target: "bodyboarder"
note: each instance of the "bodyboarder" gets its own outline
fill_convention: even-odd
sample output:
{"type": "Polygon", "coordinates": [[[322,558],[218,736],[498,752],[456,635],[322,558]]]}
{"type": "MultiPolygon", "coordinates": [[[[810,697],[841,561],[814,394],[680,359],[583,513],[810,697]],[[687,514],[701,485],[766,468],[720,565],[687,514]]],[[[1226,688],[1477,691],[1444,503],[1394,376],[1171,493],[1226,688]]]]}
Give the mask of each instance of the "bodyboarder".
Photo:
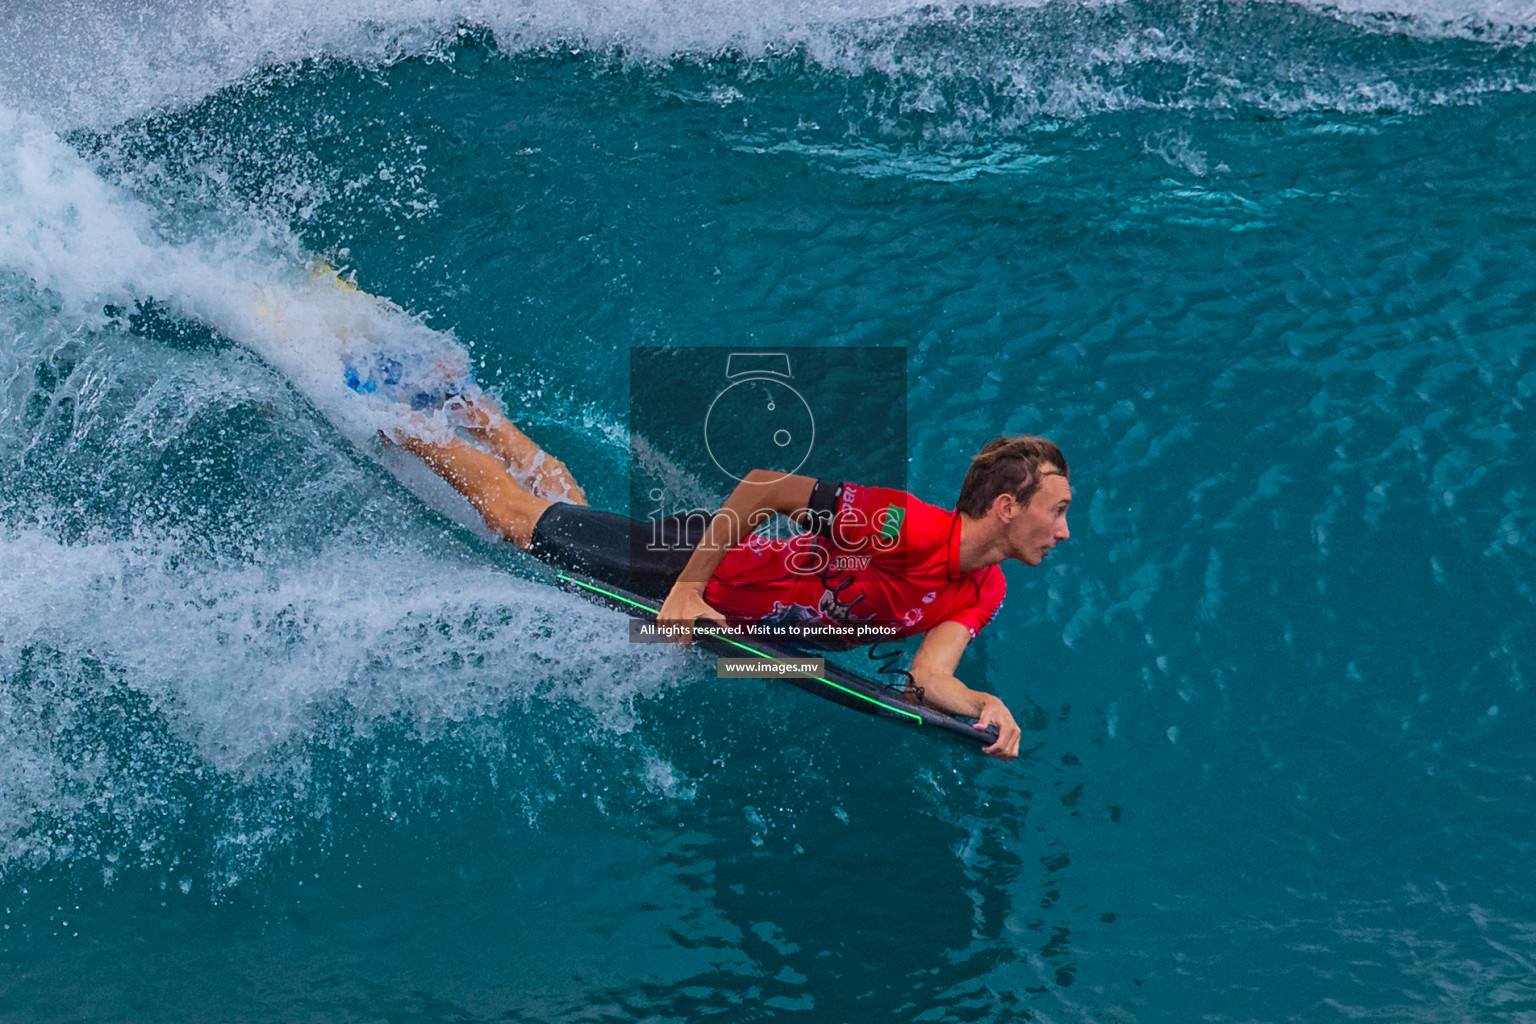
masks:
{"type": "Polygon", "coordinates": [[[1011,558],[1035,566],[1069,535],[1067,516],[1071,494],[1067,462],[1056,444],[1035,435],[995,439],[972,458],[953,513],[901,491],[754,469],[739,483],[718,513],[711,516],[675,516],[660,523],[645,523],[590,507],[564,465],[542,453],[479,393],[458,412],[462,427],[490,450],[456,436],[418,436],[402,429],[389,438],[427,464],[470,502],[491,530],[521,549],[558,567],[579,570],[664,599],[657,620],[663,623],[778,623],[873,639],[924,635],[909,672],[920,699],[941,710],[977,719],[977,729],[995,726],[999,737],[982,752],[1005,761],[1017,757],[1020,729],[1000,698],[966,686],[953,674],[967,645],[997,611],[1006,590],[999,564],[1011,558]],[[775,513],[788,516],[808,532],[778,541],[752,532],[775,513]]]}

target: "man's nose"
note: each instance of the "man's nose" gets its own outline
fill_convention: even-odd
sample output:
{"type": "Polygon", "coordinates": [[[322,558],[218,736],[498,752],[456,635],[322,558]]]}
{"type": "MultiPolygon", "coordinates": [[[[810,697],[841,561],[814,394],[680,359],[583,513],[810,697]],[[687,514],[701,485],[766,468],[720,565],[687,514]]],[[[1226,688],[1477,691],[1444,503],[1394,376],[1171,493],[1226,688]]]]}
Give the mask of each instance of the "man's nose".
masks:
{"type": "Polygon", "coordinates": [[[1070,538],[1070,530],[1068,524],[1067,518],[1063,516],[1057,529],[1056,534],[1056,538],[1058,542],[1065,541],[1070,538]]]}

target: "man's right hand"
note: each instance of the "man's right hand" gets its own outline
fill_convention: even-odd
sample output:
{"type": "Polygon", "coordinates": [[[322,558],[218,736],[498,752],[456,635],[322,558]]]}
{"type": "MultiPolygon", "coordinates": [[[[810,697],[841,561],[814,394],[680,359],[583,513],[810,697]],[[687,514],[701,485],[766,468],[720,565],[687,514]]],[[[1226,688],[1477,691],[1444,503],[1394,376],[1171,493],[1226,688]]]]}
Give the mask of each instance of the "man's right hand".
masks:
{"type": "MultiPolygon", "coordinates": [[[[724,628],[727,624],[725,617],[705,602],[701,586],[679,583],[672,588],[657,614],[658,621],[683,624],[691,627],[700,619],[715,623],[724,628]]],[[[692,642],[691,636],[685,634],[677,641],[685,647],[692,642]]]]}
{"type": "Polygon", "coordinates": [[[1011,761],[1017,757],[1022,732],[1010,712],[1001,700],[989,694],[983,696],[984,703],[975,728],[982,729],[988,726],[996,727],[998,731],[998,738],[996,742],[983,749],[983,753],[1002,761],[1011,761]]]}

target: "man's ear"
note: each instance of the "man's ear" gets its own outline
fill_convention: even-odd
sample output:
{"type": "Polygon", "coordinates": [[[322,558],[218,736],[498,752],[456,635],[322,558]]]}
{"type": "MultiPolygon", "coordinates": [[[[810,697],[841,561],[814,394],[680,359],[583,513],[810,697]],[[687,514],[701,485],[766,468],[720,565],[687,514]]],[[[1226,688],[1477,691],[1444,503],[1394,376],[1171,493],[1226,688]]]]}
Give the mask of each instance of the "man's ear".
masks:
{"type": "Polygon", "coordinates": [[[1017,503],[1009,493],[1005,492],[995,496],[989,510],[996,512],[1001,522],[1008,523],[1017,510],[1017,503]]]}

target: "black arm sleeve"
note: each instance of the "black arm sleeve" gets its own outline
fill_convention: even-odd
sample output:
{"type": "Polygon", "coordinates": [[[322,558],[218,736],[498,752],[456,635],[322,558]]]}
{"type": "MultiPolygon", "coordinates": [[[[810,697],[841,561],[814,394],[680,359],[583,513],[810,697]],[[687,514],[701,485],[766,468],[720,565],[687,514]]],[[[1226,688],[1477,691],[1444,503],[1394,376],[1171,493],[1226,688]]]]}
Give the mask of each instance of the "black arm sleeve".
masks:
{"type": "Polygon", "coordinates": [[[823,536],[830,535],[834,517],[838,508],[844,486],[842,483],[818,479],[814,486],[808,504],[811,519],[805,524],[812,533],[823,536]]]}

